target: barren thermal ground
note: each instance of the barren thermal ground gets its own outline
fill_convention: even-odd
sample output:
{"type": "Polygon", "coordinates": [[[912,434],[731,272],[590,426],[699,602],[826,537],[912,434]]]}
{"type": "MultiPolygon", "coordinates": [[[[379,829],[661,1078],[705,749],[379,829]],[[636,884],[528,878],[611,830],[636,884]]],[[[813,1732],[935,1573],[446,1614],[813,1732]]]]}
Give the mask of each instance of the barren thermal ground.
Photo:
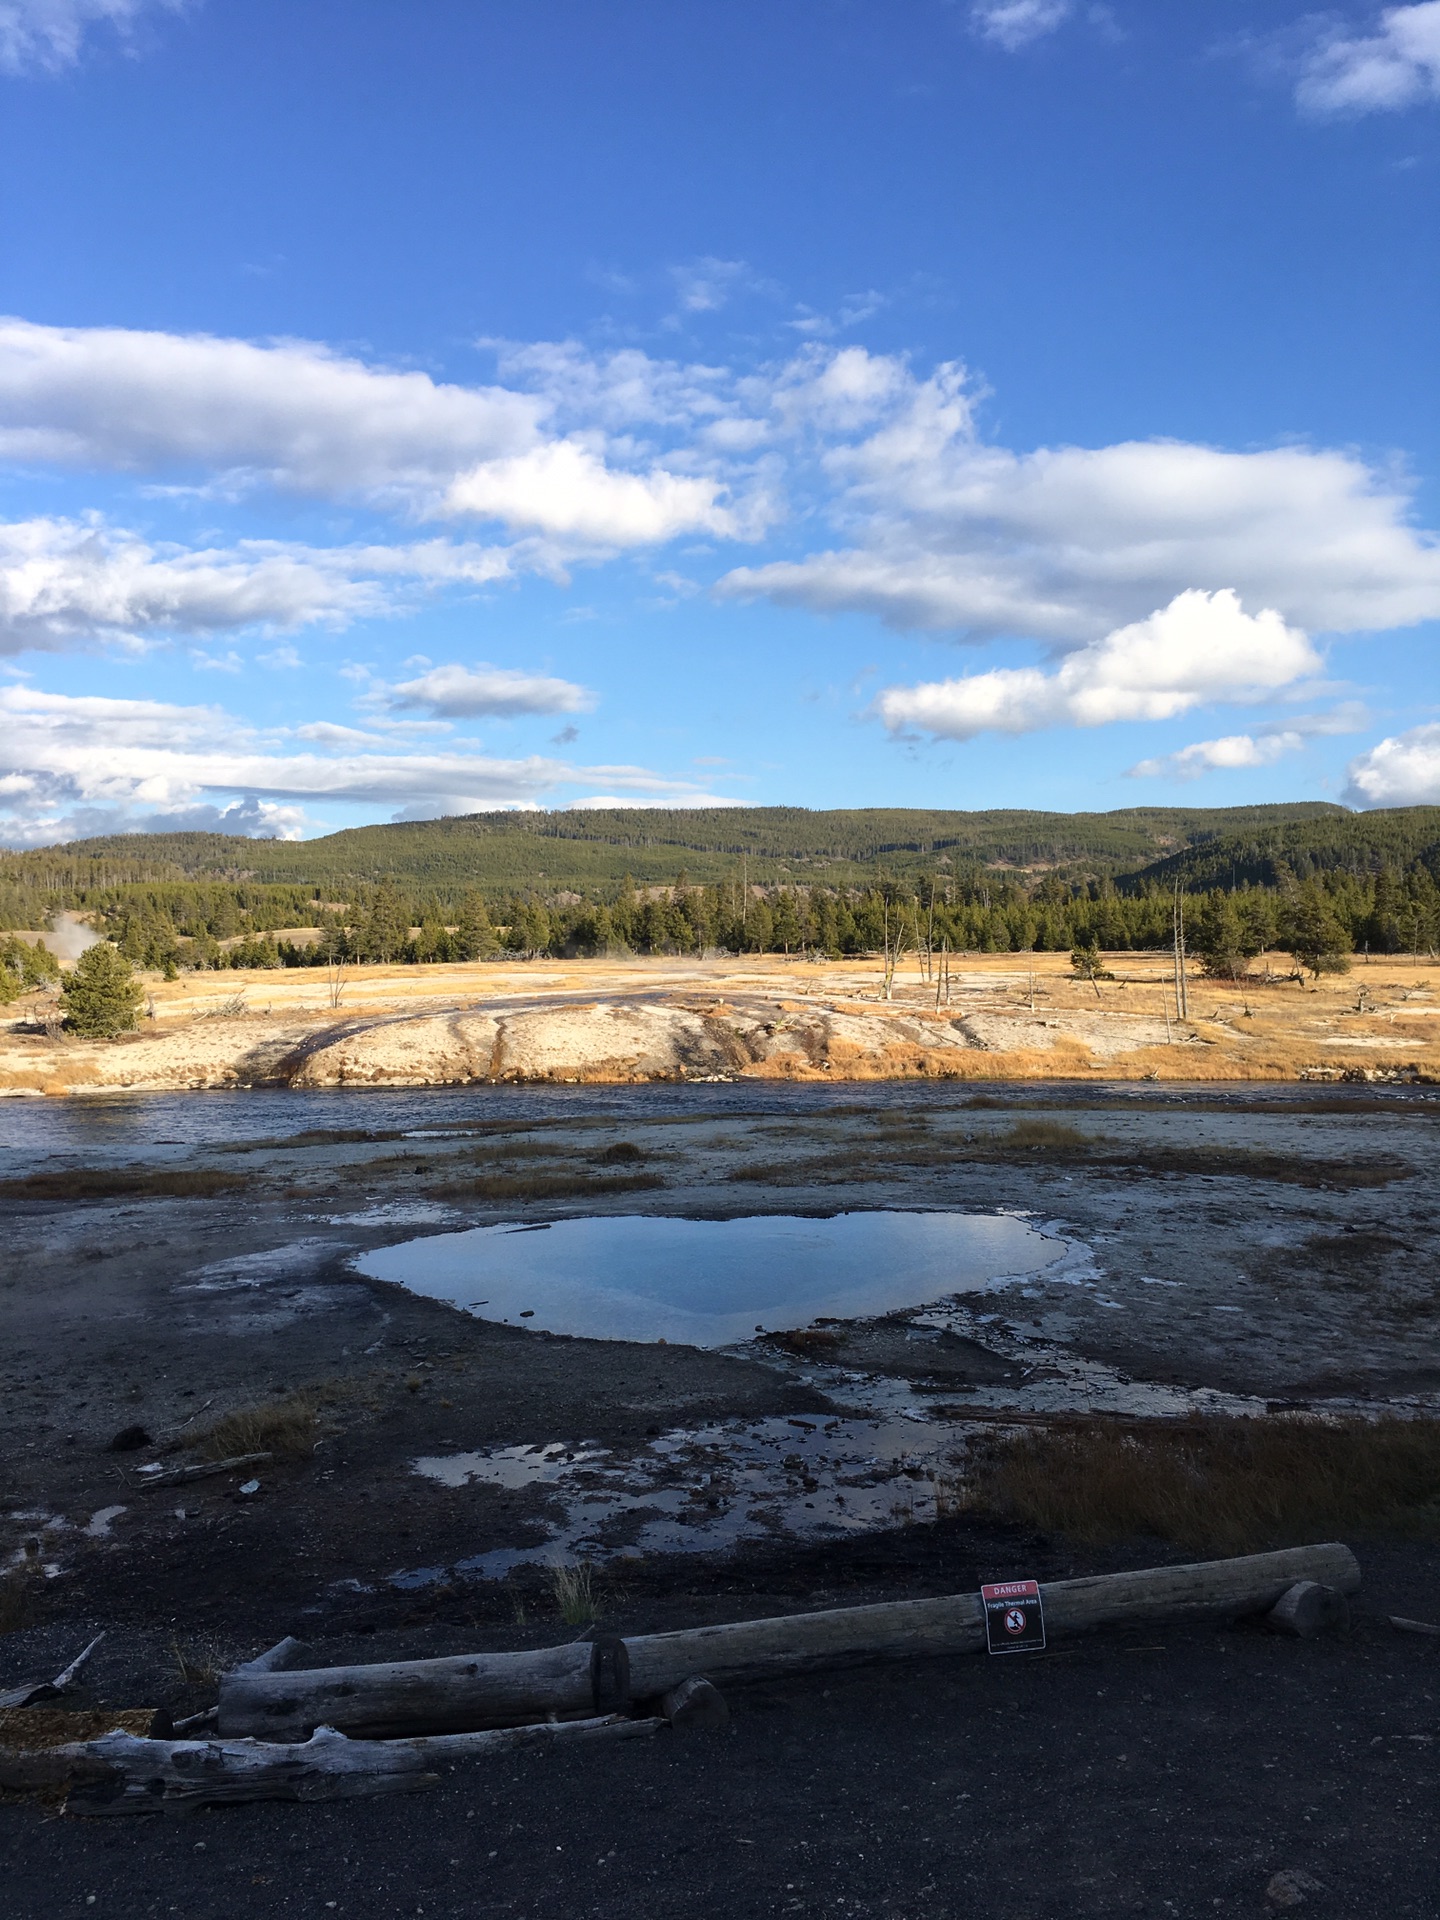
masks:
{"type": "MultiPolygon", "coordinates": [[[[1028,1662],[938,1661],[737,1687],[727,1735],[615,1750],[605,1791],[653,1809],[673,1872],[657,1873],[645,1823],[596,1812],[593,1758],[520,1756],[447,1775],[433,1793],[367,1810],[243,1808],[214,1818],[243,1839],[245,1910],[401,1912],[396,1849],[447,1847],[454,1823],[487,1822],[486,1905],[531,1912],[533,1809],[543,1805],[572,1911],[626,1914],[640,1885],[660,1913],[687,1911],[696,1881],[755,1915],[820,1901],[841,1859],[873,1913],[949,1916],[999,1872],[1023,1889],[1030,1871],[998,1809],[1018,1769],[1039,1797],[1079,1912],[1257,1913],[1275,1872],[1300,1870],[1359,1912],[1385,1886],[1397,1913],[1434,1912],[1430,1831],[1415,1811],[1432,1767],[1434,1640],[1393,1630],[1389,1615],[1433,1620],[1439,1337],[1436,1094],[1423,1084],[1152,1082],[1089,1078],[794,1084],[748,1073],[627,1085],[291,1086],[8,1101],[0,1323],[0,1549],[7,1567],[0,1687],[58,1667],[101,1631],[84,1700],[186,1715],[213,1703],[217,1673],[290,1633],[313,1665],[552,1645],[591,1625],[625,1634],[1345,1539],[1364,1574],[1348,1634],[1302,1644],[1224,1620],[1100,1632],[1028,1662]],[[1152,1810],[1160,1782],[1194,1811],[1182,1830],[1152,1810]],[[286,1865],[322,1821],[336,1856],[286,1865]],[[1155,1899],[1154,1874],[1180,1856],[1188,1879],[1155,1899]],[[579,1612],[558,1576],[581,1571],[579,1612]]],[[[85,1900],[157,1876],[154,1909],[214,1910],[235,1873],[163,1820],[58,1840],[17,1802],[27,1859],[85,1900]]]]}

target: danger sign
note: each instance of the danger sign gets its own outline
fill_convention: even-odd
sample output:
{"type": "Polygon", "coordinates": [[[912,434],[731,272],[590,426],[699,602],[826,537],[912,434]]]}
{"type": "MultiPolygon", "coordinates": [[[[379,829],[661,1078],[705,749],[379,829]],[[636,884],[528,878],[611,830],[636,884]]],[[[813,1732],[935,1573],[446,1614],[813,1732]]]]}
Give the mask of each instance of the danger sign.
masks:
{"type": "Polygon", "coordinates": [[[1034,1579],[985,1584],[980,1589],[986,1625],[988,1650],[993,1654],[1044,1649],[1046,1643],[1042,1602],[1038,1584],[1034,1579]]]}

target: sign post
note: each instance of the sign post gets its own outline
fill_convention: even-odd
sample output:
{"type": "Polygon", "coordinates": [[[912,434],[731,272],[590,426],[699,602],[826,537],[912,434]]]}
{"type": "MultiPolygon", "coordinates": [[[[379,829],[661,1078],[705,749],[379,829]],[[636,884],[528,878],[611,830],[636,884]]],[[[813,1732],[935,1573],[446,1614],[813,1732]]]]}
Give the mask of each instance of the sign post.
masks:
{"type": "Polygon", "coordinates": [[[1034,1579],[983,1584],[980,1590],[986,1623],[988,1651],[993,1654],[1041,1650],[1046,1644],[1042,1602],[1038,1584],[1034,1579]]]}

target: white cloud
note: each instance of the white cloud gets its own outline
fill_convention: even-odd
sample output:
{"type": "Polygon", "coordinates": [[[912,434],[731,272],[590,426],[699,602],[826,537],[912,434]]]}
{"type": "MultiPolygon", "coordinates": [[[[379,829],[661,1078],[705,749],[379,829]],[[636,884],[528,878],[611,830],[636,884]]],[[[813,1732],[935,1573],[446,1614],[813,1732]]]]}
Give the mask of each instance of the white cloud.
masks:
{"type": "Polygon", "coordinates": [[[736,526],[719,503],[722,481],[671,473],[651,462],[639,473],[609,466],[604,443],[550,438],[544,425],[551,405],[542,395],[436,383],[425,373],[373,367],[310,342],[268,343],[109,328],[56,328],[10,319],[0,323],[0,459],[146,474],[202,472],[207,494],[263,484],[334,498],[364,498],[419,514],[474,515],[584,545],[641,545],[693,529],[729,536],[736,526]]]}
{"type": "Polygon", "coordinates": [[[1087,643],[1194,588],[1232,589],[1314,632],[1403,626],[1440,614],[1440,551],[1433,536],[1412,527],[1407,489],[1348,453],[1291,447],[1242,454],[1168,440],[1017,453],[980,440],[964,369],[949,365],[920,382],[890,360],[888,394],[873,432],[828,446],[819,463],[830,492],[823,506],[849,540],[798,560],[734,569],[718,583],[722,596],[758,596],[823,612],[866,612],[893,626],[977,638],[1017,634],[1065,646],[1087,643]]]}
{"type": "Polygon", "coordinates": [[[1072,12],[1072,0],[978,0],[971,10],[972,24],[980,36],[1010,52],[1018,51],[1056,30],[1072,12]]]}
{"type": "Polygon", "coordinates": [[[1359,702],[1345,702],[1327,711],[1296,716],[1253,733],[1241,733],[1193,743],[1170,754],[1144,760],[1127,770],[1128,777],[1196,778],[1210,771],[1251,768],[1269,765],[1302,748],[1316,736],[1333,736],[1360,731],[1370,723],[1370,716],[1359,702]]]}
{"type": "Polygon", "coordinates": [[[1428,723],[1382,741],[1350,763],[1345,798],[1350,804],[1362,807],[1380,807],[1440,804],[1440,724],[1428,723]]]}
{"type": "Polygon", "coordinates": [[[437,667],[413,680],[377,688],[372,698],[395,710],[420,710],[442,718],[588,712],[595,706],[597,697],[588,689],[560,678],[485,665],[469,668],[456,663],[437,667]]]}
{"type": "Polygon", "coordinates": [[[1305,738],[1301,733],[1287,730],[1254,735],[1242,733],[1194,743],[1168,755],[1139,762],[1127,772],[1133,777],[1164,777],[1192,779],[1211,771],[1253,768],[1269,765],[1304,746],[1305,738]]]}
{"type": "Polygon", "coordinates": [[[86,39],[97,25],[105,26],[127,39],[140,16],[153,9],[173,13],[183,11],[189,0],[0,0],[0,73],[58,72],[78,62],[86,39]]]}
{"type": "Polygon", "coordinates": [[[1281,689],[1318,670],[1322,662],[1304,634],[1288,626],[1274,609],[1247,616],[1233,591],[1188,591],[1177,595],[1168,606],[1067,656],[1053,672],[1033,667],[999,669],[918,686],[887,688],[876,697],[875,712],[894,731],[917,729],[942,738],[966,739],[984,730],[1021,733],[1058,725],[1095,726],[1121,721],[1164,720],[1208,701],[1249,699],[1281,689]]]}
{"type": "Polygon", "coordinates": [[[1440,98],[1440,0],[1421,0],[1421,4],[1392,7],[1382,11],[1372,34],[1353,36],[1331,25],[1304,57],[1296,89],[1297,102],[1303,109],[1316,114],[1355,114],[1402,109],[1423,101],[1440,98]]]}
{"type": "MultiPolygon", "coordinates": [[[[98,520],[37,519],[0,524],[0,654],[32,648],[50,650],[94,640],[138,644],[164,634],[210,635],[253,627],[290,630],[317,624],[338,628],[357,618],[389,613],[399,604],[392,581],[399,580],[401,593],[450,584],[482,585],[510,577],[515,560],[504,550],[436,541],[393,547],[377,545],[319,548],[275,542],[244,541],[231,548],[188,550],[172,545],[159,546],[98,520]]],[[[271,666],[299,664],[290,649],[268,658],[271,666]]]]}
{"type": "Polygon", "coordinates": [[[453,480],[444,497],[443,510],[453,515],[468,514],[590,545],[621,547],[662,543],[685,531],[699,530],[732,537],[738,530],[733,516],[717,503],[722,484],[715,479],[684,477],[658,468],[642,474],[613,471],[590,449],[574,439],[555,442],[476,467],[453,480]]]}
{"type": "Polygon", "coordinates": [[[735,291],[752,282],[753,276],[746,262],[706,257],[671,270],[680,310],[686,313],[713,312],[724,306],[735,291]]]}
{"type": "Polygon", "coordinates": [[[311,745],[336,751],[295,751],[289,737],[259,732],[218,707],[54,694],[23,685],[0,686],[0,841],[13,845],[45,844],[68,837],[145,827],[157,820],[247,818],[293,831],[309,807],[340,802],[420,811],[415,818],[542,804],[565,788],[605,786],[619,796],[612,804],[723,805],[688,782],[633,766],[577,766],[546,756],[500,759],[460,748],[403,750],[387,740],[320,723],[295,730],[311,745]]]}

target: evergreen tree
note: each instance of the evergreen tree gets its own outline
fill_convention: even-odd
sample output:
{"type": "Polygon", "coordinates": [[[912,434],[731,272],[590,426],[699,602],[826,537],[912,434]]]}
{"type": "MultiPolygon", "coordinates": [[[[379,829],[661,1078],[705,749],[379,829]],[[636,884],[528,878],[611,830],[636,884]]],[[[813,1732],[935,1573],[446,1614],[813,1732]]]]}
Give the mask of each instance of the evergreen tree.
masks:
{"type": "Polygon", "coordinates": [[[86,950],[66,979],[60,995],[68,1029],[88,1037],[112,1037],[137,1027],[144,994],[127,959],[109,942],[101,942],[86,950]]]}
{"type": "Polygon", "coordinates": [[[1300,968],[1309,970],[1316,979],[1323,973],[1342,973],[1349,970],[1350,938],[1333,911],[1325,892],[1312,880],[1304,883],[1285,908],[1282,942],[1300,968]]]}

